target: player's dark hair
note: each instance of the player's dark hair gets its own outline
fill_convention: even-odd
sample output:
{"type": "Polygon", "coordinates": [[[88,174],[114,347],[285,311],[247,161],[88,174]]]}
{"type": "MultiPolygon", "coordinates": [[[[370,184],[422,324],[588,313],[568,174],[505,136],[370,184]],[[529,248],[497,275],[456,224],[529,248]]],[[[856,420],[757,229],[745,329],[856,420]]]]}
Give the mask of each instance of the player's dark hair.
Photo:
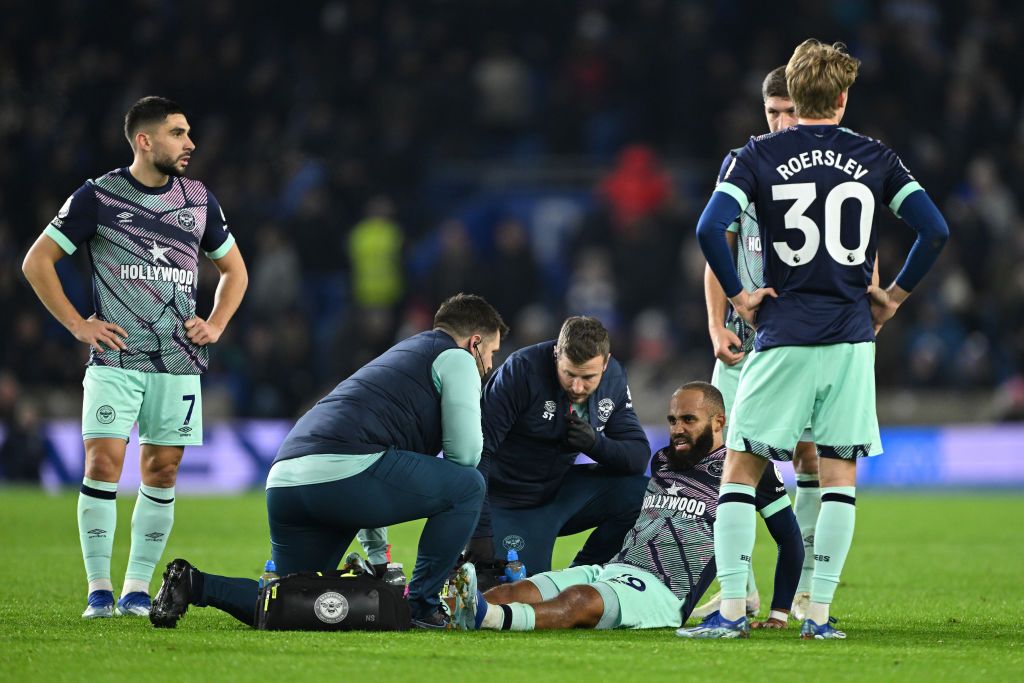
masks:
{"type": "Polygon", "coordinates": [[[610,342],[608,332],[597,318],[585,316],[574,316],[566,319],[560,331],[556,346],[557,352],[565,357],[572,363],[576,365],[581,365],[597,356],[607,358],[610,352],[610,342]]]}
{"type": "Polygon", "coordinates": [[[438,309],[434,318],[434,329],[439,328],[457,337],[466,337],[476,334],[483,336],[493,335],[496,329],[500,337],[507,335],[509,329],[498,312],[482,296],[460,293],[445,300],[438,309]]]}
{"type": "Polygon", "coordinates": [[[169,99],[157,96],[146,96],[135,102],[129,109],[125,116],[124,123],[124,132],[130,144],[134,147],[134,138],[139,129],[144,125],[163,122],[170,114],[185,114],[184,110],[175,102],[169,99]]]}
{"type": "Polygon", "coordinates": [[[681,386],[676,390],[677,392],[688,391],[699,391],[703,396],[705,405],[708,409],[710,418],[720,414],[725,415],[724,399],[720,391],[715,387],[707,382],[699,381],[691,381],[681,386]]]}
{"type": "Polygon", "coordinates": [[[789,93],[786,78],[786,65],[782,65],[769,72],[765,78],[762,85],[762,99],[766,101],[769,97],[777,97],[789,99],[789,93]]]}

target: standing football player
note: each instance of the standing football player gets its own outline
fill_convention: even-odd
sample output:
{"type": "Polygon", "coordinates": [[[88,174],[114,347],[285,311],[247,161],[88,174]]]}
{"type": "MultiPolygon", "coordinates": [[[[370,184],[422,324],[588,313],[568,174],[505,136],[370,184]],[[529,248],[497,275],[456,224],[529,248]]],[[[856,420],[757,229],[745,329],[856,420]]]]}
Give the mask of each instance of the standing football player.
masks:
{"type": "Polygon", "coordinates": [[[78,503],[78,525],[88,584],[88,605],[83,618],[109,617],[113,614],[147,616],[150,608],[149,585],[173,525],[176,476],[185,446],[202,444],[202,401],[199,376],[208,368],[208,346],[218,341],[241,301],[247,285],[247,271],[219,203],[201,181],[183,178],[195,146],[182,108],[166,98],[150,96],[135,102],[125,116],[124,131],[135,155],[131,165],[86,182],[73,193],[30,249],[22,266],[26,277],[49,312],[92,351],[85,371],[82,429],[85,451],[85,472],[78,503]],[[137,420],[139,427],[141,483],[132,519],[131,548],[122,592],[115,609],[110,565],[116,520],[116,494],[130,433],[137,420]],[[66,297],[54,264],[84,244],[92,271],[94,314],[84,319],[66,297]],[[207,320],[195,315],[199,250],[214,262],[220,274],[213,309],[207,320]]]}
{"type": "MultiPolygon", "coordinates": [[[[725,294],[710,268],[706,266],[704,280],[709,332],[716,359],[711,383],[722,392],[727,417],[732,407],[741,371],[747,354],[753,349],[754,331],[729,307],[725,294]]],[[[752,203],[741,214],[739,219],[728,226],[726,237],[735,256],[736,267],[745,289],[752,292],[763,286],[764,268],[755,207],[752,203]]],[[[813,522],[817,515],[817,458],[813,443],[803,440],[797,445],[794,461],[798,484],[795,509],[803,538],[807,538],[805,518],[810,517],[811,525],[809,532],[813,537],[813,522]],[[806,503],[807,498],[814,499],[811,507],[806,503]]],[[[762,96],[765,116],[771,133],[796,124],[794,106],[787,93],[784,65],[772,70],[762,82],[762,96]]],[[[757,614],[760,604],[754,573],[752,568],[748,576],[746,610],[748,615],[757,614]]],[[[719,592],[707,603],[694,610],[694,616],[703,618],[720,607],[719,592]]],[[[722,164],[717,181],[719,183],[740,149],[729,151],[722,164]]],[[[805,548],[804,568],[808,567],[811,548],[805,548]]],[[[779,623],[782,613],[773,616],[766,623],[779,623]]]]}
{"type": "MultiPolygon", "coordinates": [[[[723,393],[727,416],[732,407],[744,362],[754,345],[754,329],[730,308],[725,294],[710,267],[706,265],[704,281],[709,330],[716,360],[711,382],[723,393]]],[[[810,584],[814,569],[813,544],[816,522],[820,507],[817,452],[808,425],[795,449],[793,463],[797,487],[794,506],[805,548],[805,556],[795,599],[792,606],[792,615],[799,620],[804,620],[810,595],[810,584]]],[[[750,292],[764,286],[764,265],[755,205],[751,203],[729,227],[726,236],[735,255],[737,271],[745,289],[750,292]]],[[[789,96],[784,65],[770,71],[761,85],[764,113],[771,133],[796,125],[795,107],[789,96]]],[[[747,583],[746,608],[748,615],[757,614],[760,604],[754,573],[752,568],[747,583]]],[[[720,607],[719,592],[707,603],[694,610],[693,615],[701,619],[720,607]]],[[[727,153],[715,184],[721,183],[739,149],[727,153]]],[[[871,455],[881,454],[879,438],[873,442],[871,455]]],[[[762,624],[779,625],[779,613],[762,624]]],[[[871,283],[878,285],[877,258],[871,283]]]]}
{"type": "Polygon", "coordinates": [[[811,38],[797,47],[786,68],[787,85],[798,119],[796,126],[752,139],[733,159],[699,221],[697,235],[709,264],[739,316],[757,328],[755,347],[740,378],[727,441],[728,450],[715,530],[716,563],[722,592],[721,608],[695,628],[679,630],[679,635],[694,638],[745,638],[749,629],[745,612],[746,583],[754,540],[754,489],[768,460],[792,460],[794,445],[809,422],[820,458],[821,505],[814,542],[815,567],[809,606],[800,636],[815,639],[844,638],[828,612],[854,534],[856,459],[870,454],[878,433],[873,366],[875,334],[927,273],[948,238],[948,228],[937,208],[894,153],[877,141],[839,127],[860,64],[839,44],[827,45],[811,38]],[[877,240],[873,216],[880,201],[912,227],[919,235],[899,275],[885,291],[871,283],[877,240]],[[765,288],[747,293],[739,277],[724,232],[749,203],[756,202],[765,261],[765,288]]]}

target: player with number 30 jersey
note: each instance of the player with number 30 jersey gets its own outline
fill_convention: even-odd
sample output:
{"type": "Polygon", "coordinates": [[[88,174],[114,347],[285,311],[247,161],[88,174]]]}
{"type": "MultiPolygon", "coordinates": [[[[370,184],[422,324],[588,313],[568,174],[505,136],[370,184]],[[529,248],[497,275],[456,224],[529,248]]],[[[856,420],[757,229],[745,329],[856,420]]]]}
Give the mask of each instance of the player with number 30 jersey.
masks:
{"type": "Polygon", "coordinates": [[[694,638],[730,638],[746,636],[745,598],[754,526],[754,489],[768,460],[791,460],[792,448],[809,422],[818,452],[822,496],[814,543],[815,570],[802,637],[817,639],[845,638],[831,623],[829,609],[853,535],[857,458],[869,456],[877,431],[874,373],[874,337],[932,266],[948,236],[948,227],[935,206],[896,155],[879,142],[839,126],[860,64],[839,44],[829,46],[811,38],[797,47],[786,67],[787,86],[796,111],[798,125],[753,139],[737,154],[701,217],[696,231],[708,263],[739,315],[757,326],[755,349],[742,371],[732,412],[715,539],[715,554],[722,593],[721,608],[697,628],[682,630],[679,635],[694,638]],[[875,213],[885,205],[919,234],[900,274],[885,291],[870,283],[876,246],[875,213]],[[756,202],[765,264],[765,287],[752,293],[744,291],[724,234],[727,227],[750,202],[756,202]]]}

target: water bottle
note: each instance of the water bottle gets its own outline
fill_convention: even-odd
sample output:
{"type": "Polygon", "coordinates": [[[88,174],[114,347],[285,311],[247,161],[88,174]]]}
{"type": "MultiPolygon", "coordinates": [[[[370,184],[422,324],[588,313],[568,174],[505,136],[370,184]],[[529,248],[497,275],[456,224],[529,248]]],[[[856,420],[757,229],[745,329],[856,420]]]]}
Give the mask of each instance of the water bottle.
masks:
{"type": "Polygon", "coordinates": [[[400,587],[405,586],[407,591],[407,582],[402,563],[394,562],[391,561],[391,546],[389,543],[386,548],[386,569],[382,578],[387,583],[393,586],[400,587]]]}
{"type": "Polygon", "coordinates": [[[279,578],[278,574],[276,572],[276,563],[270,558],[265,564],[264,572],[260,576],[258,580],[259,588],[262,590],[271,580],[275,580],[279,578]]]}
{"type": "Polygon", "coordinates": [[[402,563],[394,562],[389,562],[383,577],[382,577],[385,582],[393,586],[400,587],[405,586],[407,582],[402,563]]]}
{"type": "Polygon", "coordinates": [[[506,582],[511,583],[527,578],[525,565],[520,561],[516,550],[508,550],[507,557],[507,563],[504,572],[504,577],[506,582]]]}
{"type": "Polygon", "coordinates": [[[391,545],[389,544],[386,549],[386,556],[387,562],[386,569],[382,578],[384,582],[389,584],[398,588],[405,587],[404,595],[408,595],[408,589],[407,580],[402,563],[391,561],[391,545]]]}

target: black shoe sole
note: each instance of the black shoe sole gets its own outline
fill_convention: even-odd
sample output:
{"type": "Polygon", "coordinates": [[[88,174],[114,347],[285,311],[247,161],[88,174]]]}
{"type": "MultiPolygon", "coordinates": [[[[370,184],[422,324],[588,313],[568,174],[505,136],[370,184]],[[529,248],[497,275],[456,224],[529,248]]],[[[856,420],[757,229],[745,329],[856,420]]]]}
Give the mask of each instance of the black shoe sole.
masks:
{"type": "Polygon", "coordinates": [[[163,582],[153,602],[149,616],[151,624],[156,628],[175,628],[178,621],[187,611],[187,603],[179,614],[174,614],[172,610],[173,606],[173,592],[171,586],[184,579],[183,574],[177,567],[169,566],[163,574],[163,582]]]}

